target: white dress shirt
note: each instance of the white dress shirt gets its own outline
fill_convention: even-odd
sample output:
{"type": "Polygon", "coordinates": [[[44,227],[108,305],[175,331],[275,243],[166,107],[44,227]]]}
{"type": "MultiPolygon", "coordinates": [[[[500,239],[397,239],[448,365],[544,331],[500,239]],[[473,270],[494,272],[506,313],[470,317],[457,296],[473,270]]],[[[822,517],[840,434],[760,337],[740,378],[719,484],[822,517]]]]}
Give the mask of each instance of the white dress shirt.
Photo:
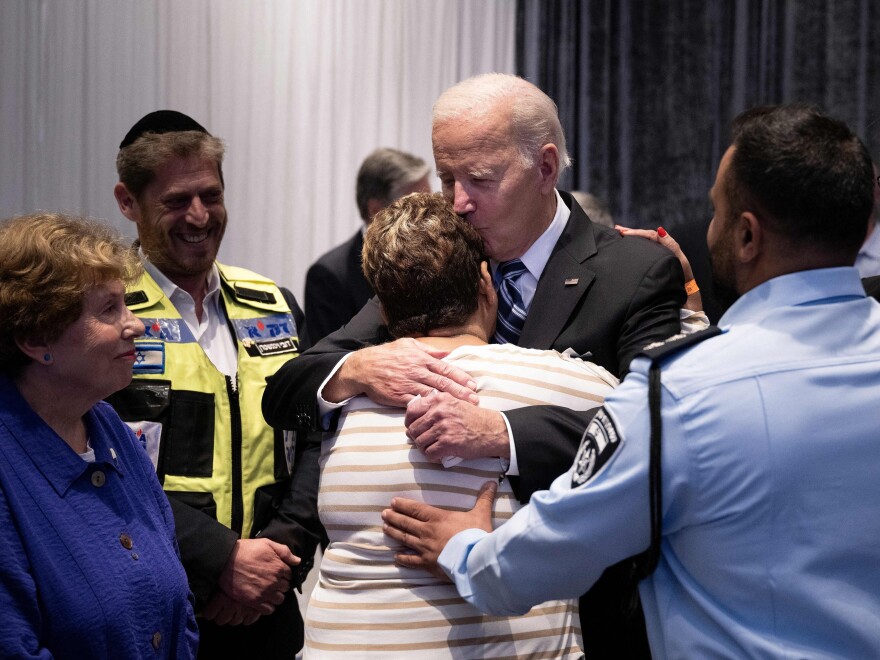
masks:
{"type": "Polygon", "coordinates": [[[218,268],[213,264],[207,278],[207,292],[203,302],[202,320],[197,318],[195,301],[190,294],[175,284],[144,257],[141,252],[146,270],[159,286],[178,312],[197,341],[216,368],[223,374],[235,379],[237,371],[237,351],[235,342],[229,329],[227,318],[220,294],[220,278],[218,268]]]}

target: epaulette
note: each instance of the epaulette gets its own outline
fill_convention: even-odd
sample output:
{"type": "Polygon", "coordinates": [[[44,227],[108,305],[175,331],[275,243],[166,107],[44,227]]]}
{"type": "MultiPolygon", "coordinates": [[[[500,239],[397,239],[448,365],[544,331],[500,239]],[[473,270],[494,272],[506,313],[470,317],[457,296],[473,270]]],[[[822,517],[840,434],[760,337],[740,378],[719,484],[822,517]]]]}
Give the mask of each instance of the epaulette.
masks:
{"type": "Polygon", "coordinates": [[[276,299],[273,293],[250,288],[243,287],[236,283],[233,288],[234,294],[238,299],[259,302],[269,304],[276,304],[276,299]]]}
{"type": "Polygon", "coordinates": [[[659,361],[686,348],[690,347],[707,339],[717,336],[723,332],[718,326],[710,326],[706,328],[690,334],[680,334],[674,335],[664,341],[651,343],[645,346],[636,356],[646,356],[653,362],[659,361]]]}
{"type": "Polygon", "coordinates": [[[125,294],[124,300],[124,304],[127,306],[139,305],[148,302],[148,297],[143,290],[139,290],[131,292],[125,294]]]}

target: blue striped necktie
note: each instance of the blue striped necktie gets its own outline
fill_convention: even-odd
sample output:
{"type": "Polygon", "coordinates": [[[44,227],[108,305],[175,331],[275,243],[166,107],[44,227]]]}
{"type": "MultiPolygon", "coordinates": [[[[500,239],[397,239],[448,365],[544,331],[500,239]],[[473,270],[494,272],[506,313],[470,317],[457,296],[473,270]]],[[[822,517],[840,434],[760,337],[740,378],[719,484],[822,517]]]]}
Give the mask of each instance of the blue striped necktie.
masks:
{"type": "Polygon", "coordinates": [[[498,302],[497,323],[493,342],[500,344],[508,343],[516,345],[523,329],[527,313],[521,293],[515,282],[528,270],[519,259],[513,259],[499,264],[496,274],[496,280],[500,280],[497,290],[498,296],[498,302]]]}

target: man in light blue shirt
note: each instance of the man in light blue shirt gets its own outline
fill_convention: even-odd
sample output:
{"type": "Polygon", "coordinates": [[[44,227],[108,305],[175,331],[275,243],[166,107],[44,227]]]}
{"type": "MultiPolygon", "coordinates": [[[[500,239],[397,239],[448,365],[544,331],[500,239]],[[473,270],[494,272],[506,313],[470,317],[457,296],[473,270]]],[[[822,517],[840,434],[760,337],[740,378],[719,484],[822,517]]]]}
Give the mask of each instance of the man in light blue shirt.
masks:
{"type": "MultiPolygon", "coordinates": [[[[639,586],[653,654],[661,658],[734,657],[879,657],[880,649],[880,492],[876,480],[880,456],[880,304],[866,297],[853,263],[865,233],[872,204],[872,168],[866,149],[844,124],[802,106],[782,106],[750,110],[735,119],[732,145],[724,155],[710,196],[716,211],[707,235],[718,289],[739,297],[720,321],[722,333],[662,362],[662,530],[659,565],[639,586]]],[[[612,563],[647,550],[651,539],[648,381],[649,361],[641,357],[587,430],[573,467],[493,534],[487,522],[494,488],[485,486],[472,512],[445,512],[397,498],[384,514],[387,534],[411,546],[417,554],[398,556],[399,563],[445,570],[463,596],[487,613],[518,614],[537,602],[580,594],[612,563]]]]}

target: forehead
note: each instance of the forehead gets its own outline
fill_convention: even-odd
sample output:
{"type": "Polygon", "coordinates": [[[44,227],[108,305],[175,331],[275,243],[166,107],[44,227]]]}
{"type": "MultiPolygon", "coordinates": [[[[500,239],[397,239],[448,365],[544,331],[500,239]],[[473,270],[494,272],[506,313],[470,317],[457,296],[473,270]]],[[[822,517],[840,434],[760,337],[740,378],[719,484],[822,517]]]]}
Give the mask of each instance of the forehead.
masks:
{"type": "Polygon", "coordinates": [[[124,295],[125,289],[123,282],[117,279],[113,279],[96,283],[91,288],[86,291],[81,300],[82,305],[82,309],[77,321],[82,322],[88,322],[88,319],[100,313],[101,310],[107,303],[117,299],[121,300],[124,295]]]}
{"type": "Polygon", "coordinates": [[[222,187],[217,163],[210,159],[196,156],[189,157],[173,157],[155,170],[155,178],[147,187],[147,192],[160,195],[170,192],[187,190],[193,188],[222,187]]]}
{"type": "Polygon", "coordinates": [[[84,299],[87,300],[100,300],[124,294],[125,288],[123,282],[118,279],[110,279],[95,283],[86,293],[84,299]]]}
{"type": "Polygon", "coordinates": [[[465,118],[459,117],[435,123],[432,130],[432,141],[435,160],[439,170],[467,167],[472,168],[501,166],[516,157],[515,147],[510,128],[509,112],[500,111],[487,113],[480,116],[465,118]]]}

